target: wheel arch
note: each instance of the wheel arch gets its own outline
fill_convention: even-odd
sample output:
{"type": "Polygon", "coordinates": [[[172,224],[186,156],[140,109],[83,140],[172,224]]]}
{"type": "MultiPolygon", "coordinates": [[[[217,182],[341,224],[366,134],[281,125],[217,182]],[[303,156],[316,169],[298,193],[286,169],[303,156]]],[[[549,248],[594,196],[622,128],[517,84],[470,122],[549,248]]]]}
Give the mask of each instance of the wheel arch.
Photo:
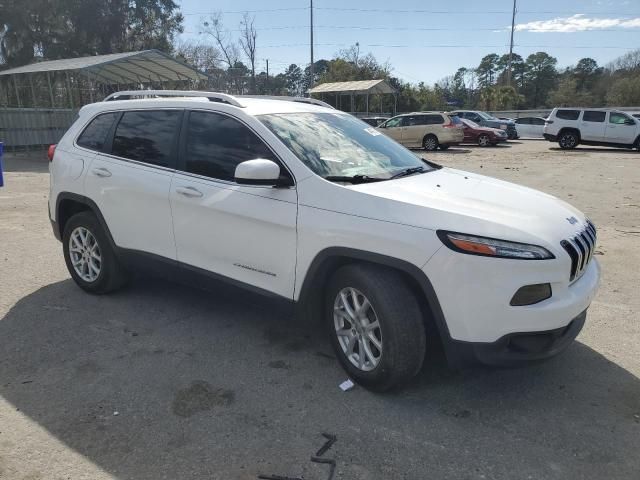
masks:
{"type": "Polygon", "coordinates": [[[437,332],[437,337],[441,342],[449,359],[449,353],[447,347],[451,338],[438,298],[431,282],[425,273],[418,267],[406,261],[385,255],[361,250],[342,247],[330,247],[318,253],[309,266],[302,284],[296,305],[297,313],[305,318],[310,318],[315,322],[319,322],[322,309],[322,300],[325,294],[325,289],[332,274],[340,267],[355,263],[366,263],[400,272],[418,300],[425,319],[425,328],[428,335],[433,333],[434,327],[437,332]]]}
{"type": "Polygon", "coordinates": [[[104,231],[114,251],[117,251],[117,247],[114,241],[107,224],[98,206],[89,198],[85,196],[69,192],[61,192],[56,199],[56,220],[54,224],[54,233],[58,239],[62,239],[66,223],[75,214],[85,211],[89,211],[95,215],[104,231]]]}
{"type": "Polygon", "coordinates": [[[557,134],[558,139],[562,134],[567,133],[575,133],[577,136],[579,141],[581,138],[581,134],[579,129],[575,127],[564,127],[560,129],[560,130],[557,134]]]}

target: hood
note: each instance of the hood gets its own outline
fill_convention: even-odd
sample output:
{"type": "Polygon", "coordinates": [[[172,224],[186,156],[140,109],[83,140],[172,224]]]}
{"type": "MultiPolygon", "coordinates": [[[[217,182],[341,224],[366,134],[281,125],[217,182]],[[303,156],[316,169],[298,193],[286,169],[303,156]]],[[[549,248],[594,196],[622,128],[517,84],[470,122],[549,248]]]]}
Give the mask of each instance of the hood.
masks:
{"type": "Polygon", "coordinates": [[[497,119],[493,119],[489,120],[484,120],[484,123],[488,126],[495,128],[498,128],[500,125],[515,126],[515,123],[512,121],[505,121],[497,119]]]}
{"type": "Polygon", "coordinates": [[[432,229],[442,229],[532,243],[558,245],[559,241],[573,235],[586,224],[586,218],[580,211],[556,197],[525,187],[488,177],[447,168],[389,181],[357,185],[348,188],[364,193],[384,202],[356,202],[360,205],[369,204],[367,211],[379,212],[374,215],[357,212],[363,215],[377,218],[386,212],[387,218],[380,219],[432,229]]]}

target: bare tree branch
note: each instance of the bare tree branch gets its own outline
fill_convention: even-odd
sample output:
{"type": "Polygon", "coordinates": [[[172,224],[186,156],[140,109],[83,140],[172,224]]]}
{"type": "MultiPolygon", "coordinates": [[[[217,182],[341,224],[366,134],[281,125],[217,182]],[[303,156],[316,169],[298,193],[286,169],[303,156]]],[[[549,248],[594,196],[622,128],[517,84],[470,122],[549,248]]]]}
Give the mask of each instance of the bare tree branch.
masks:
{"type": "Polygon", "coordinates": [[[251,89],[251,93],[256,93],[256,76],[255,72],[256,54],[256,43],[257,33],[254,25],[255,21],[255,17],[250,16],[248,12],[245,12],[240,23],[240,30],[241,34],[240,39],[240,44],[244,53],[250,62],[252,79],[251,89]]]}

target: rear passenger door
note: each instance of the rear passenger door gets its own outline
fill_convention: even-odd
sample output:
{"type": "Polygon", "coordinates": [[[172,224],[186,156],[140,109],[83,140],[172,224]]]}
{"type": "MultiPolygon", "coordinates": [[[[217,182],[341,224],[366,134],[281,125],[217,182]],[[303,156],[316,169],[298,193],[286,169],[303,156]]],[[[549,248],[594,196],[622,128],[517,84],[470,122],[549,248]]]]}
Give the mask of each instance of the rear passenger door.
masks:
{"type": "Polygon", "coordinates": [[[97,204],[107,224],[116,245],[122,248],[150,253],[174,260],[176,253],[169,202],[169,194],[177,150],[177,137],[183,113],[181,109],[141,110],[119,113],[103,151],[98,153],[89,167],[85,180],[86,195],[97,204]]]}
{"type": "Polygon", "coordinates": [[[220,112],[194,110],[186,114],[181,140],[179,169],[176,173],[171,189],[170,197],[177,248],[177,260],[188,269],[203,270],[289,298],[293,296],[296,255],[297,194],[295,188],[277,188],[236,184],[234,180],[235,167],[241,162],[260,158],[272,160],[281,166],[281,175],[292,177],[274,153],[256,133],[237,118],[220,112]]]}
{"type": "Polygon", "coordinates": [[[580,122],[580,133],[582,139],[590,141],[596,141],[600,142],[605,141],[605,134],[606,128],[605,121],[606,113],[605,111],[591,110],[584,110],[582,113],[582,118],[580,122]]]}

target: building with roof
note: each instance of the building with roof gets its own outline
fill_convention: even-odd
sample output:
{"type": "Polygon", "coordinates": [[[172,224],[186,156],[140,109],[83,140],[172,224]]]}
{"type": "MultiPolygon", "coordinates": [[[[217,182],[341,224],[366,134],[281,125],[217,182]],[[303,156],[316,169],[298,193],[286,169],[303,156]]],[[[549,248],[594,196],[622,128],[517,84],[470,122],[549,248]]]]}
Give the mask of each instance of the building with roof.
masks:
{"type": "Polygon", "coordinates": [[[349,101],[350,112],[354,114],[362,114],[369,115],[372,107],[370,101],[372,96],[376,96],[379,101],[379,112],[383,113],[383,99],[385,95],[389,95],[393,96],[393,113],[395,116],[397,101],[396,92],[394,88],[390,86],[386,80],[380,79],[376,80],[370,80],[322,83],[309,90],[310,95],[319,95],[322,100],[327,101],[333,96],[335,100],[335,107],[341,110],[342,98],[346,96],[349,97],[349,101]],[[358,102],[358,97],[364,100],[363,111],[358,111],[358,104],[363,102],[358,102]]]}

